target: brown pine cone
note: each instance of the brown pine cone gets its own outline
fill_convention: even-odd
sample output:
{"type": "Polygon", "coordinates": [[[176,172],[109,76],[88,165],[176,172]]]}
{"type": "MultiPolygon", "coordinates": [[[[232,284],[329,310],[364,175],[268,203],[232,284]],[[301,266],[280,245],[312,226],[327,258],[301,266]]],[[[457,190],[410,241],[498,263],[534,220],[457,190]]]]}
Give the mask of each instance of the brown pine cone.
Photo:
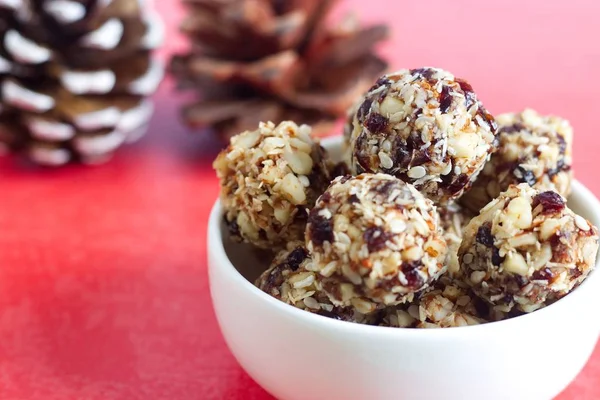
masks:
{"type": "Polygon", "coordinates": [[[183,32],[190,38],[192,49],[187,54],[177,55],[172,59],[171,68],[182,89],[194,89],[200,92],[201,100],[183,108],[183,119],[191,126],[212,126],[226,142],[233,135],[245,130],[255,129],[261,121],[279,122],[289,120],[312,125],[315,133],[326,131],[376,79],[387,67],[386,63],[373,53],[373,45],[387,37],[387,27],[380,25],[362,29],[349,17],[334,29],[327,26],[325,19],[336,0],[234,0],[225,2],[218,0],[184,0],[191,10],[182,25],[183,32]]]}

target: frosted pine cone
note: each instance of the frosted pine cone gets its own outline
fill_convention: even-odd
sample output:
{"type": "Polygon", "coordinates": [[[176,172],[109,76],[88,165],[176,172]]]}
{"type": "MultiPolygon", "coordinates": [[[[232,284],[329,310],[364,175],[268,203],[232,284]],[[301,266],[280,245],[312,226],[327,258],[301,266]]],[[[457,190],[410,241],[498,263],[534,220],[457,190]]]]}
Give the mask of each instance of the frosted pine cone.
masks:
{"type": "Polygon", "coordinates": [[[2,112],[0,120],[12,131],[11,135],[0,135],[0,139],[6,147],[22,150],[35,162],[48,165],[61,165],[71,161],[94,163],[106,160],[123,142],[135,140],[143,133],[153,110],[152,103],[146,98],[155,91],[163,76],[163,64],[151,58],[151,50],[160,45],[163,35],[162,25],[158,17],[145,9],[142,3],[136,0],[106,0],[83,3],[69,0],[25,1],[0,1],[0,69],[2,112]]]}

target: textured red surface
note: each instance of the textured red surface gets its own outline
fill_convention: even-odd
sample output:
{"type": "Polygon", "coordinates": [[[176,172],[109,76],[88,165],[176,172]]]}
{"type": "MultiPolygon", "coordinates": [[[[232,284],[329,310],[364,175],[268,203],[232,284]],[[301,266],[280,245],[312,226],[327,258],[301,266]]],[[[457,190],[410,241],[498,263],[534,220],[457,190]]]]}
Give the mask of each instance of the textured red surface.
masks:
{"type": "MultiPolygon", "coordinates": [[[[267,399],[271,398],[241,370],[224,344],[213,313],[207,286],[205,237],[206,219],[218,189],[210,165],[218,146],[209,136],[192,135],[178,122],[177,107],[184,99],[172,95],[172,84],[166,81],[156,98],[159,108],[148,136],[143,141],[120,152],[111,163],[98,167],[72,166],[57,170],[39,170],[8,159],[0,159],[0,399],[101,399],[105,400],[168,399],[267,399]]],[[[490,2],[456,1],[401,2],[353,0],[344,5],[359,11],[364,21],[388,20],[394,28],[393,38],[383,50],[395,67],[440,66],[469,79],[492,113],[531,107],[569,117],[576,131],[575,170],[578,178],[600,196],[600,182],[597,178],[599,136],[597,132],[600,58],[598,13],[600,5],[596,0],[534,1],[507,0],[490,2]]],[[[577,379],[558,399],[600,399],[600,348],[577,379]]],[[[181,11],[175,0],[167,0],[157,5],[171,26],[169,45],[162,56],[183,45],[173,32],[181,11]]]]}

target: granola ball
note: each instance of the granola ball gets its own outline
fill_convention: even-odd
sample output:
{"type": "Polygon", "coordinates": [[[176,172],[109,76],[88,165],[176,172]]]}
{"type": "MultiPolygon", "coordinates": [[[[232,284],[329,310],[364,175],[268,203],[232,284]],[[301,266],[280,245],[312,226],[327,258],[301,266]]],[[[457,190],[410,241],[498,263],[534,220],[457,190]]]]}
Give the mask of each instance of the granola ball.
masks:
{"type": "Polygon", "coordinates": [[[573,288],[584,280],[595,264],[598,247],[598,231],[591,223],[568,208],[563,197],[552,191],[539,191],[524,183],[517,185],[512,185],[496,199],[489,203],[465,228],[463,240],[458,253],[461,270],[477,295],[494,305],[497,310],[508,312],[515,306],[523,312],[531,312],[569,293],[573,288]]]}
{"type": "Polygon", "coordinates": [[[334,304],[341,306],[355,305],[366,298],[376,304],[393,305],[412,300],[414,294],[428,287],[445,269],[446,244],[439,223],[439,218],[434,205],[413,187],[392,176],[384,174],[362,174],[356,177],[346,176],[336,178],[317,202],[309,215],[306,233],[307,247],[313,258],[311,269],[320,273],[323,288],[334,304]]]}
{"type": "Polygon", "coordinates": [[[353,307],[338,307],[333,305],[322,289],[316,273],[306,268],[312,262],[303,242],[295,241],[288,244],[287,248],[276,255],[271,265],[256,281],[255,285],[264,292],[285,303],[309,312],[340,320],[361,323],[371,323],[376,317],[374,310],[366,310],[366,315],[353,307]]]}
{"type": "Polygon", "coordinates": [[[444,328],[465,326],[482,324],[488,321],[480,316],[488,312],[488,307],[465,286],[459,282],[453,282],[443,285],[437,285],[434,289],[423,294],[411,304],[386,308],[381,326],[385,326],[405,328],[444,328]]]}
{"type": "Polygon", "coordinates": [[[325,151],[311,135],[311,128],[305,125],[299,126],[292,122],[286,121],[276,126],[270,122],[260,124],[256,131],[247,131],[232,137],[230,145],[218,155],[213,165],[220,180],[221,190],[221,200],[230,233],[235,240],[248,242],[260,248],[269,249],[283,248],[287,242],[303,238],[308,210],[330,182],[328,165],[325,151]]]}
{"type": "Polygon", "coordinates": [[[431,67],[400,71],[383,76],[366,94],[362,103],[357,109],[350,127],[344,128],[350,135],[349,152],[346,156],[355,175],[364,172],[382,172],[394,175],[404,181],[412,184],[427,197],[438,203],[442,204],[458,197],[471,186],[496,146],[496,124],[492,115],[488,113],[476,96],[470,84],[441,69],[431,67]]]}
{"type": "Polygon", "coordinates": [[[461,198],[461,202],[476,212],[508,188],[510,184],[526,183],[540,190],[552,190],[566,197],[570,192],[572,176],[571,169],[571,160],[573,133],[571,125],[564,119],[554,116],[542,116],[532,109],[527,109],[519,113],[510,113],[497,116],[499,145],[499,149],[491,158],[477,178],[471,190],[461,198]]]}
{"type": "Polygon", "coordinates": [[[443,236],[447,243],[448,251],[446,259],[446,263],[448,267],[448,273],[454,276],[458,276],[460,272],[457,253],[461,243],[464,229],[474,215],[471,211],[454,202],[444,206],[437,207],[443,231],[443,236]]]}

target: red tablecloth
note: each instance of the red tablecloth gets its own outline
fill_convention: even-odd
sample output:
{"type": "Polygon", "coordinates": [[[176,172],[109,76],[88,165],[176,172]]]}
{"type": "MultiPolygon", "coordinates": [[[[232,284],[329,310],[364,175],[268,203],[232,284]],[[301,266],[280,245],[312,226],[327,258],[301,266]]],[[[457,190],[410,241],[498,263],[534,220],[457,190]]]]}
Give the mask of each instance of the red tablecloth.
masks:
{"type": "MultiPolygon", "coordinates": [[[[266,399],[271,398],[242,371],[224,344],[215,320],[207,287],[205,234],[208,211],[218,191],[211,164],[219,145],[208,135],[192,135],[178,122],[177,109],[184,99],[172,95],[172,84],[167,81],[156,96],[158,110],[147,138],[119,152],[111,163],[97,167],[71,166],[55,170],[38,170],[10,158],[0,159],[0,399],[128,399],[266,399]]],[[[518,110],[528,105],[545,113],[556,113],[571,119],[576,133],[574,159],[577,178],[600,195],[598,175],[600,72],[599,22],[600,4],[595,0],[547,1],[415,1],[353,0],[342,7],[355,9],[364,21],[388,20],[395,33],[383,50],[395,67],[441,66],[470,81],[491,112],[518,110]]],[[[600,399],[600,348],[574,383],[559,399],[600,399]]],[[[168,45],[162,56],[183,45],[174,32],[181,10],[175,0],[156,4],[170,26],[168,45]]]]}

